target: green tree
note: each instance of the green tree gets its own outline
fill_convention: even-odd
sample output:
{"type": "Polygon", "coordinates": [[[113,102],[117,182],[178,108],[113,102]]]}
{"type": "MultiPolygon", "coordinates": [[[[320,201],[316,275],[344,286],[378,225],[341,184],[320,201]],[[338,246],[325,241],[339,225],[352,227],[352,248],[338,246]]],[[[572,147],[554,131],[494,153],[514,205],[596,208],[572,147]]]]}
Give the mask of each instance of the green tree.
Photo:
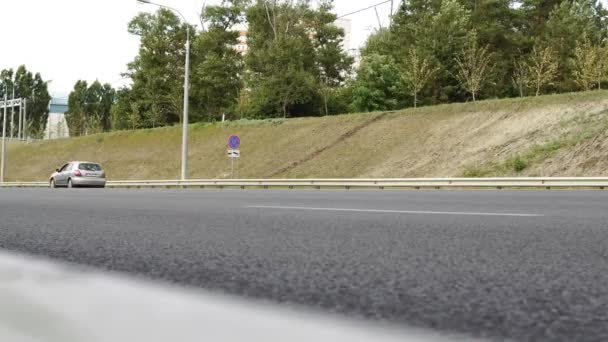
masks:
{"type": "MultiPolygon", "coordinates": [[[[166,9],[159,9],[155,14],[141,13],[131,20],[129,24],[129,32],[140,37],[140,44],[139,53],[132,62],[128,64],[128,70],[125,75],[130,77],[133,83],[132,88],[134,90],[132,100],[138,102],[131,106],[138,109],[142,115],[140,126],[144,127],[161,126],[175,123],[181,120],[183,100],[183,88],[186,30],[194,30],[189,26],[181,22],[179,18],[172,12],[166,9]]],[[[133,113],[123,113],[129,116],[133,113]]]]}
{"type": "Polygon", "coordinates": [[[598,89],[602,89],[602,82],[608,79],[608,44],[604,43],[606,45],[597,47],[597,61],[595,75],[598,89]]]}
{"type": "Polygon", "coordinates": [[[545,30],[546,24],[549,19],[554,8],[564,1],[562,0],[521,0],[521,5],[517,12],[519,15],[519,27],[526,38],[527,36],[530,41],[530,45],[532,45],[531,39],[533,39],[541,36],[545,30]]]}
{"type": "Polygon", "coordinates": [[[571,1],[564,1],[552,11],[549,19],[546,24],[546,29],[541,37],[543,42],[552,48],[558,61],[558,69],[556,73],[555,88],[559,91],[572,91],[578,88],[573,76],[576,66],[574,53],[578,42],[588,37],[592,44],[597,44],[601,39],[606,30],[605,27],[597,27],[598,14],[591,0],[573,0],[571,1]]]}
{"type": "MultiPolygon", "coordinates": [[[[25,98],[27,102],[26,109],[26,115],[27,123],[25,128],[26,136],[36,138],[42,138],[44,130],[48,117],[48,105],[51,99],[48,89],[48,82],[44,81],[40,73],[35,73],[32,77],[32,73],[28,71],[26,67],[22,65],[14,73],[12,69],[5,69],[0,72],[0,95],[2,99],[7,91],[9,98],[12,97],[13,87],[15,91],[15,97],[20,98],[25,98]]],[[[0,128],[2,124],[0,121],[0,128]]]]}
{"type": "Polygon", "coordinates": [[[78,80],[75,85],[68,98],[68,105],[69,109],[65,116],[66,121],[70,132],[70,135],[75,137],[85,135],[86,125],[86,107],[88,91],[88,85],[86,81],[78,80]]]}
{"type": "Polygon", "coordinates": [[[312,35],[312,42],[315,54],[315,59],[317,67],[317,82],[319,85],[319,91],[323,101],[322,112],[326,115],[330,114],[329,107],[329,101],[332,94],[339,87],[343,85],[346,78],[350,72],[354,59],[344,51],[344,32],[334,24],[338,16],[331,12],[333,9],[333,0],[321,0],[316,11],[311,11],[308,19],[311,32],[315,32],[312,35]]]}
{"type": "Polygon", "coordinates": [[[526,48],[526,37],[522,34],[522,30],[519,26],[519,18],[517,9],[513,7],[514,0],[462,0],[465,6],[471,13],[471,27],[475,30],[479,46],[487,46],[489,51],[493,53],[493,63],[492,74],[488,76],[488,80],[493,86],[484,88],[484,93],[490,96],[509,96],[512,92],[512,86],[510,77],[512,73],[513,63],[513,57],[517,55],[519,50],[526,48]]]}
{"type": "Polygon", "coordinates": [[[574,53],[575,58],[574,63],[574,68],[573,73],[575,82],[584,90],[587,91],[593,87],[594,83],[598,82],[598,77],[597,73],[600,68],[601,70],[600,61],[601,57],[600,48],[592,44],[588,38],[584,36],[584,39],[576,43],[576,47],[574,53]]]}
{"type": "Polygon", "coordinates": [[[466,95],[462,90],[456,77],[458,68],[454,60],[454,52],[462,50],[466,43],[467,37],[471,30],[471,11],[457,0],[432,1],[418,0],[412,0],[403,2],[393,20],[393,27],[387,32],[379,32],[371,37],[363,51],[364,55],[374,54],[387,55],[398,61],[403,61],[403,56],[407,55],[409,50],[414,48],[422,54],[429,57],[429,62],[438,68],[434,75],[432,82],[429,82],[430,98],[422,100],[430,103],[460,101],[464,100],[466,95]]]}
{"type": "Polygon", "coordinates": [[[242,56],[234,47],[237,43],[239,33],[234,30],[235,25],[241,24],[245,19],[243,15],[247,1],[239,0],[224,0],[220,6],[205,6],[201,19],[206,29],[198,35],[195,40],[193,49],[192,86],[192,108],[194,121],[203,120],[210,121],[220,118],[223,113],[235,111],[243,85],[244,62],[242,56]]]}
{"type": "Polygon", "coordinates": [[[391,56],[379,55],[368,55],[362,61],[356,79],[352,85],[353,108],[357,111],[366,111],[393,110],[399,108],[405,104],[404,93],[404,88],[401,80],[399,67],[391,56]]]}
{"type": "Polygon", "coordinates": [[[324,102],[321,83],[325,82],[324,87],[332,87],[342,82],[352,61],[343,52],[341,46],[344,32],[333,25],[336,15],[329,13],[332,1],[323,1],[317,9],[313,9],[308,1],[269,1],[259,0],[247,9],[247,19],[249,26],[248,44],[249,50],[246,58],[248,95],[251,107],[250,114],[257,117],[276,116],[291,116],[317,114],[326,107],[317,103],[324,102]]]}
{"type": "Polygon", "coordinates": [[[455,52],[463,50],[467,43],[470,33],[471,21],[471,16],[470,12],[456,0],[444,0],[439,11],[431,18],[431,24],[428,28],[429,32],[424,34],[421,43],[426,43],[431,53],[436,59],[440,68],[434,86],[437,99],[441,102],[463,101],[466,95],[462,91],[458,80],[455,76],[458,72],[458,67],[454,60],[455,52]]]}
{"type": "Polygon", "coordinates": [[[246,61],[248,70],[247,79],[251,102],[250,115],[255,117],[278,116],[287,116],[287,112],[294,112],[294,106],[314,97],[314,89],[309,88],[310,76],[314,74],[315,65],[313,48],[303,18],[310,9],[307,3],[300,1],[294,4],[286,1],[267,1],[259,0],[247,9],[248,33],[248,44],[249,50],[246,57],[246,61]]]}
{"type": "Polygon", "coordinates": [[[101,132],[105,132],[111,130],[112,118],[112,107],[114,103],[116,94],[115,90],[108,84],[102,85],[98,80],[94,81],[89,87],[86,81],[82,80],[78,80],[68,98],[68,102],[69,110],[66,114],[66,120],[71,136],[78,136],[101,132]]]}
{"type": "Polygon", "coordinates": [[[121,130],[134,129],[138,127],[133,121],[131,116],[134,111],[131,105],[132,103],[136,103],[131,96],[131,91],[128,87],[124,87],[117,90],[116,93],[115,102],[111,108],[111,114],[112,128],[115,130],[121,130]]]}

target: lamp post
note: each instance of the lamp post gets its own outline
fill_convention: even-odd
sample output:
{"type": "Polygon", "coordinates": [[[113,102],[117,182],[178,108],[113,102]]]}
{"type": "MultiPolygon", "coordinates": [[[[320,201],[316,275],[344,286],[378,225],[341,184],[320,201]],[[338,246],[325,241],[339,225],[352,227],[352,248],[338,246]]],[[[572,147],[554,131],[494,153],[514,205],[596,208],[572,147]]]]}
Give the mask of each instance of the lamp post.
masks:
{"type": "Polygon", "coordinates": [[[7,87],[5,82],[4,102],[3,115],[2,138],[1,142],[0,161],[0,183],[4,183],[5,161],[6,146],[5,143],[6,130],[7,118],[7,104],[8,100],[7,93],[7,87]]]}
{"type": "MultiPolygon", "coordinates": [[[[190,63],[190,40],[189,27],[186,31],[187,37],[185,48],[186,48],[185,65],[184,88],[183,116],[182,123],[182,139],[181,162],[181,180],[185,180],[187,176],[188,134],[188,124],[189,102],[188,100],[189,96],[189,85],[190,63]]],[[[167,6],[155,3],[148,0],[138,0],[136,1],[142,4],[147,4],[154,5],[174,11],[181,17],[187,25],[188,23],[186,19],[177,9],[167,6]]]]}

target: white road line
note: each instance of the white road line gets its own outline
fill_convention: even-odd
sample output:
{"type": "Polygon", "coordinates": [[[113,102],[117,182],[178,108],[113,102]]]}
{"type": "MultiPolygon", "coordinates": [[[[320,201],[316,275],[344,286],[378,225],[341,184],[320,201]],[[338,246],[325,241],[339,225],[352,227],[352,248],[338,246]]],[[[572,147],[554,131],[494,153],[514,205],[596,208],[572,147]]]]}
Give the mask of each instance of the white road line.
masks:
{"type": "Polygon", "coordinates": [[[498,213],[466,212],[457,212],[435,211],[422,211],[400,210],[367,209],[341,208],[328,208],[306,207],[276,206],[268,206],[248,205],[243,208],[265,209],[288,210],[324,211],[341,212],[379,213],[411,214],[442,215],[450,215],[473,216],[491,216],[514,217],[541,217],[546,216],[541,214],[515,213],[498,213]]]}

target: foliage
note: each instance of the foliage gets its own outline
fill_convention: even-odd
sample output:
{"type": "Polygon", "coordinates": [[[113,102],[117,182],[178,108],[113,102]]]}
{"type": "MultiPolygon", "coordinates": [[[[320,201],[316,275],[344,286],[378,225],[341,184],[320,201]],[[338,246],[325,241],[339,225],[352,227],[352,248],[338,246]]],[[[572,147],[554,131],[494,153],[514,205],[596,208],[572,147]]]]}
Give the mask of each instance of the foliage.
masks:
{"type": "Polygon", "coordinates": [[[249,89],[251,104],[248,115],[253,117],[297,116],[310,113],[328,114],[327,95],[332,89],[342,85],[353,61],[342,49],[344,32],[333,24],[336,18],[335,14],[331,13],[332,1],[322,1],[315,10],[308,1],[268,1],[258,0],[247,9],[248,35],[249,51],[245,59],[247,70],[246,83],[249,89]]]}
{"type": "Polygon", "coordinates": [[[535,91],[535,96],[539,96],[542,88],[549,84],[551,84],[557,75],[559,63],[553,49],[549,46],[542,48],[534,46],[532,53],[530,54],[530,58],[528,66],[531,77],[531,83],[535,91]]]}
{"type": "Polygon", "coordinates": [[[239,34],[236,30],[231,29],[236,25],[241,24],[244,20],[242,13],[246,4],[243,0],[225,0],[220,6],[206,6],[201,17],[205,30],[197,35],[194,41],[192,52],[191,109],[191,121],[211,121],[220,119],[223,114],[236,111],[238,99],[244,85],[242,77],[244,70],[244,61],[242,55],[233,47],[237,42],[239,34]]]}
{"type": "Polygon", "coordinates": [[[479,47],[475,36],[473,35],[470,41],[459,56],[455,57],[455,61],[458,67],[458,73],[455,75],[461,84],[472,96],[474,102],[476,99],[476,94],[480,91],[483,82],[490,72],[493,67],[491,63],[492,58],[492,54],[488,52],[488,47],[479,47]]]}
{"type": "Polygon", "coordinates": [[[68,104],[69,110],[66,114],[66,119],[71,136],[78,136],[109,131],[112,127],[112,117],[111,110],[115,100],[116,93],[110,84],[102,84],[97,80],[88,86],[86,81],[78,80],[68,98],[68,104]]]}
{"type": "Polygon", "coordinates": [[[356,111],[370,112],[370,111],[393,110],[402,106],[404,102],[404,92],[398,65],[390,56],[376,55],[371,55],[364,58],[359,69],[357,79],[353,82],[352,89],[353,106],[356,111]]]}
{"type": "Polygon", "coordinates": [[[401,76],[404,83],[409,92],[414,98],[414,107],[417,107],[418,99],[418,94],[430,80],[439,68],[432,65],[429,57],[421,55],[417,48],[413,46],[408,53],[402,69],[401,76]]]}
{"type": "Polygon", "coordinates": [[[185,24],[172,12],[166,9],[160,9],[155,14],[141,13],[131,20],[128,29],[130,33],[140,37],[140,44],[139,53],[132,62],[128,64],[128,69],[125,75],[131,78],[132,84],[129,94],[130,102],[128,106],[122,103],[112,110],[112,114],[114,122],[130,122],[132,127],[143,128],[170,125],[180,121],[182,116],[185,48],[187,30],[194,31],[189,25],[185,24]]]}
{"type": "MultiPolygon", "coordinates": [[[[27,124],[25,128],[27,137],[38,138],[42,137],[48,117],[48,105],[51,97],[48,91],[48,82],[43,79],[40,73],[33,73],[27,70],[25,66],[21,64],[14,73],[12,69],[5,69],[0,72],[0,96],[3,100],[6,93],[9,99],[12,98],[14,89],[15,98],[22,98],[26,99],[26,112],[27,124]]],[[[0,120],[0,128],[2,123],[0,120]]]]}
{"type": "Polygon", "coordinates": [[[310,0],[224,0],[218,5],[204,7],[201,16],[201,26],[198,31],[164,8],[153,14],[140,14],[129,23],[129,32],[140,36],[140,52],[128,67],[127,75],[132,79],[132,86],[119,92],[111,115],[115,128],[129,129],[170,125],[180,121],[183,101],[184,45],[187,31],[192,38],[190,104],[192,121],[216,121],[224,114],[230,119],[287,117],[329,115],[354,110],[370,111],[395,109],[409,105],[461,102],[485,98],[522,96],[547,92],[563,92],[602,86],[608,79],[608,29],[608,13],[598,0],[402,0],[390,27],[380,28],[371,34],[361,52],[361,59],[354,73],[352,67],[354,60],[344,48],[344,32],[336,26],[332,0],[320,0],[313,6],[310,0]],[[240,30],[247,29],[247,52],[235,50],[240,30]]]}
{"type": "Polygon", "coordinates": [[[524,97],[525,92],[530,84],[530,71],[527,62],[524,57],[520,57],[515,60],[513,68],[512,83],[518,93],[519,97],[524,97]]]}

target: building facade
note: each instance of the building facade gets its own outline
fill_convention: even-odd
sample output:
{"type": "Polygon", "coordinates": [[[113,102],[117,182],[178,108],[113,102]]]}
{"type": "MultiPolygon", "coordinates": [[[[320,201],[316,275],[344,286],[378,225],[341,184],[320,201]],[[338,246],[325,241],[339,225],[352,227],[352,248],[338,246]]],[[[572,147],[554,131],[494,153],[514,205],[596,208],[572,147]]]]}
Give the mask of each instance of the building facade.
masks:
{"type": "Polygon", "coordinates": [[[65,114],[69,108],[66,100],[54,98],[49,102],[49,113],[47,121],[45,130],[44,139],[52,139],[65,138],[69,137],[69,129],[65,118],[65,114]]]}

